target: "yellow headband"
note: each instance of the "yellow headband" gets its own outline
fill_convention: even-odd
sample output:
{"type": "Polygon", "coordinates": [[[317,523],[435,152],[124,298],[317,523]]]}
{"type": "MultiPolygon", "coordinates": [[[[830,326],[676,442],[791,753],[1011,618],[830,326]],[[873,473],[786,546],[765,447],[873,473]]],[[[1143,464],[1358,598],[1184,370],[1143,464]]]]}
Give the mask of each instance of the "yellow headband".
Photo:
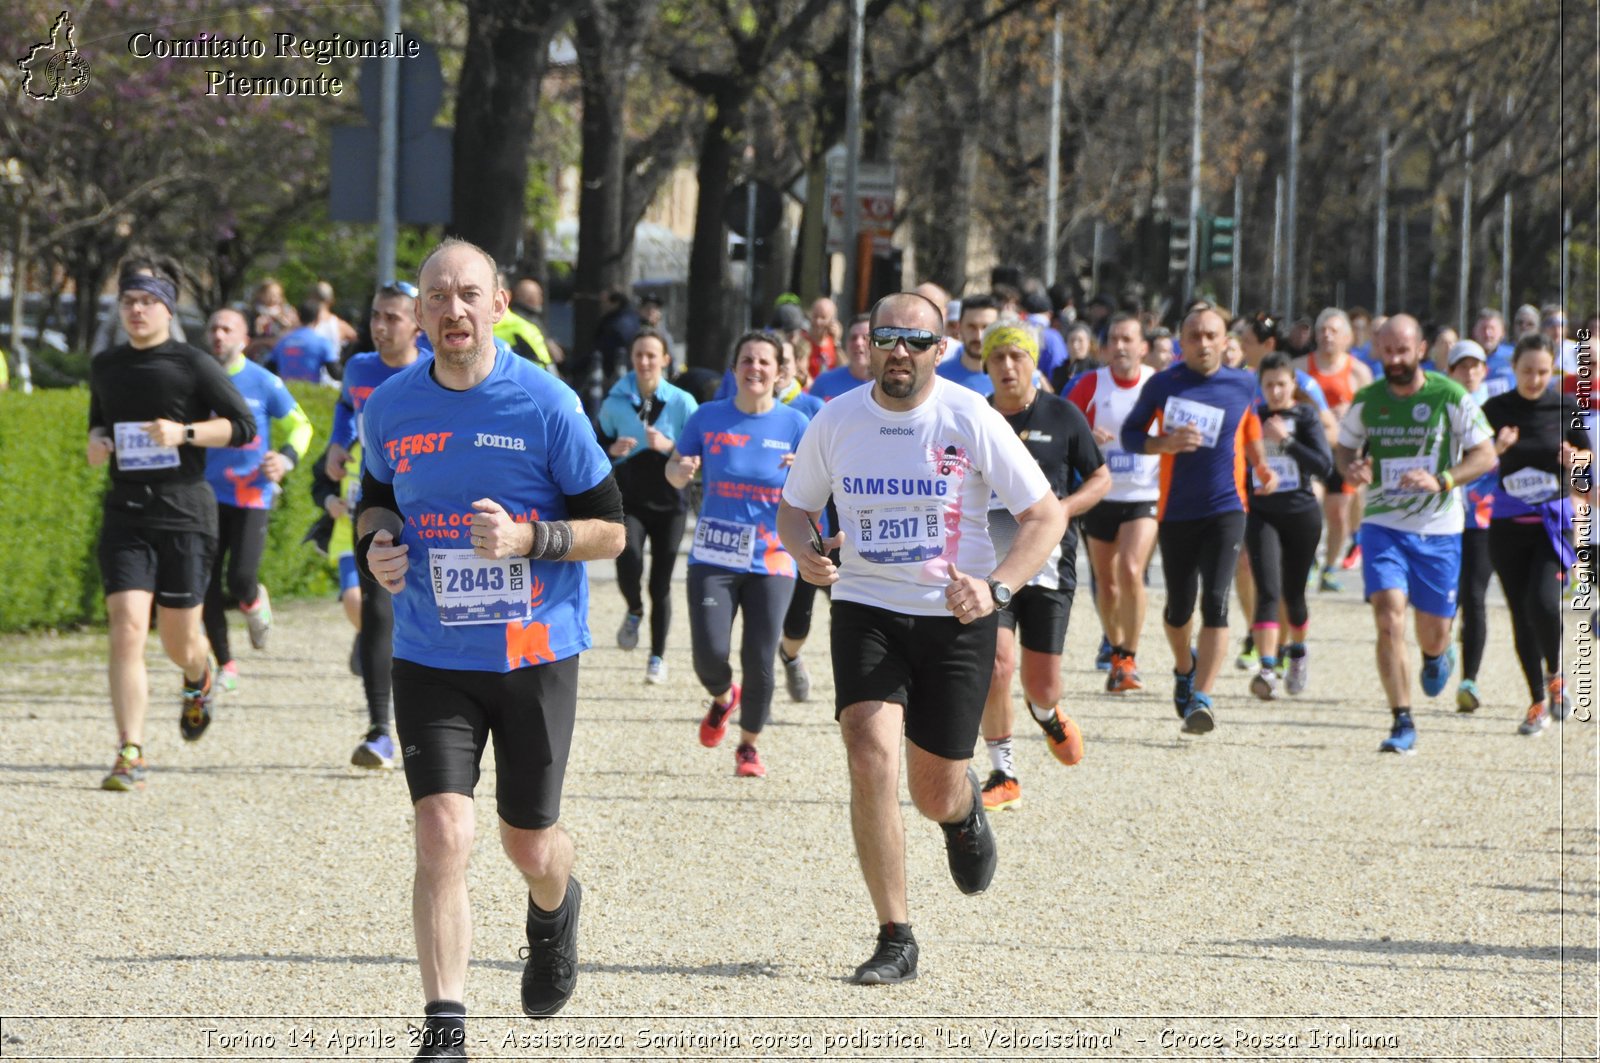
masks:
{"type": "Polygon", "coordinates": [[[1021,348],[1037,363],[1039,353],[1038,337],[1031,329],[1015,324],[995,325],[987,330],[982,339],[981,356],[985,362],[993,351],[1001,347],[1013,346],[1021,348]]]}

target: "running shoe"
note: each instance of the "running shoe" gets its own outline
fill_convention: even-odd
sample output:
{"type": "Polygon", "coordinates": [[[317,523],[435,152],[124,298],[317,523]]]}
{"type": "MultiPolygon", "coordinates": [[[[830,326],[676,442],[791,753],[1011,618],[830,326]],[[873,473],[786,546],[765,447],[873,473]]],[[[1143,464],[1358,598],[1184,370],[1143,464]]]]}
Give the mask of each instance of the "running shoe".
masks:
{"type": "Polygon", "coordinates": [[[993,770],[982,787],[982,799],[985,810],[996,811],[1020,806],[1021,802],[1019,780],[999,770],[993,770]]]}
{"type": "Polygon", "coordinates": [[[1380,744],[1379,752],[1411,755],[1415,751],[1416,731],[1410,713],[1403,712],[1395,717],[1389,736],[1380,744]]]}
{"type": "Polygon", "coordinates": [[[1112,665],[1112,646],[1107,637],[1103,635],[1094,663],[1096,670],[1103,671],[1109,671],[1112,665]]]}
{"type": "Polygon", "coordinates": [[[1456,698],[1457,711],[1463,713],[1472,713],[1481,706],[1481,700],[1474,680],[1464,678],[1459,682],[1456,698]]]}
{"type": "Polygon", "coordinates": [[[1551,719],[1546,701],[1542,700],[1532,704],[1528,710],[1524,720],[1518,727],[1518,734],[1526,736],[1532,736],[1540,734],[1548,728],[1551,719]]]}
{"type": "Polygon", "coordinates": [[[142,755],[142,747],[132,743],[127,743],[121,747],[113,767],[103,780],[101,786],[103,790],[126,792],[144,788],[147,772],[146,763],[142,755]]]}
{"type": "Polygon", "coordinates": [[[1179,718],[1183,718],[1194,692],[1194,680],[1198,663],[1197,652],[1195,648],[1191,646],[1191,654],[1192,662],[1191,669],[1186,673],[1179,673],[1174,670],[1174,681],[1173,698],[1175,709],[1179,718]]]}
{"type": "Polygon", "coordinates": [[[445,1019],[429,1016],[421,1030],[416,1032],[418,1051],[412,1063],[428,1063],[441,1060],[466,1060],[464,1021],[457,1019],[445,1019]]]}
{"type": "Polygon", "coordinates": [[[221,665],[218,671],[218,684],[221,691],[230,694],[236,692],[239,673],[236,661],[230,661],[225,664],[221,665]]]}
{"type": "Polygon", "coordinates": [[[1558,674],[1550,677],[1547,683],[1547,700],[1550,714],[1555,720],[1563,721],[1571,715],[1571,706],[1570,699],[1565,690],[1564,677],[1558,674]]]}
{"type": "Polygon", "coordinates": [[[1256,669],[1259,665],[1259,652],[1254,643],[1253,638],[1247,636],[1235,662],[1237,670],[1248,671],[1256,669]]]}
{"type": "Polygon", "coordinates": [[[1341,562],[1341,568],[1347,571],[1355,569],[1360,565],[1362,557],[1361,545],[1357,541],[1350,546],[1341,562]]]}
{"type": "Polygon", "coordinates": [[[1138,691],[1143,689],[1142,677],[1138,671],[1135,658],[1132,654],[1113,654],[1111,674],[1107,677],[1106,692],[1117,693],[1138,691]]]}
{"type": "Polygon", "coordinates": [[[741,743],[735,750],[735,775],[739,777],[752,778],[762,778],[766,776],[766,769],[759,755],[757,748],[748,744],[741,743]]]}
{"type": "Polygon", "coordinates": [[[806,702],[810,700],[810,690],[811,682],[808,671],[803,661],[798,655],[792,659],[783,657],[781,651],[779,656],[784,668],[787,690],[792,702],[806,702]]]}
{"type": "Polygon", "coordinates": [[[1305,690],[1308,683],[1309,673],[1309,655],[1303,652],[1300,656],[1287,657],[1280,661],[1280,665],[1286,664],[1285,677],[1285,691],[1291,696],[1300,694],[1305,690]]]}
{"type": "Polygon", "coordinates": [[[247,608],[241,607],[246,620],[250,641],[253,648],[259,651],[265,649],[273,620],[268,591],[266,585],[259,585],[257,598],[254,604],[247,608]]]}
{"type": "Polygon", "coordinates": [[[521,998],[524,1014],[533,1017],[550,1017],[562,1009],[574,992],[577,976],[577,940],[582,891],[577,879],[569,875],[567,891],[560,910],[561,922],[549,936],[541,936],[541,928],[536,925],[531,897],[526,928],[528,944],[518,955],[527,961],[522,976],[521,998]]]}
{"type": "Polygon", "coordinates": [[[1250,691],[1261,700],[1269,701],[1276,700],[1279,695],[1280,676],[1272,668],[1262,667],[1250,681],[1250,691]]]}
{"type": "Polygon", "coordinates": [[[212,670],[209,663],[199,688],[190,687],[186,679],[181,692],[180,732],[183,739],[190,742],[197,741],[204,733],[212,721],[211,706],[215,696],[212,670]]]}
{"type": "Polygon", "coordinates": [[[707,748],[714,748],[719,745],[725,736],[730,718],[739,704],[741,689],[738,683],[732,685],[730,699],[726,705],[719,705],[713,699],[699,726],[699,742],[707,748]]]}
{"type": "Polygon", "coordinates": [[[1182,732],[1189,734],[1207,734],[1215,728],[1215,721],[1211,699],[1206,693],[1196,691],[1192,694],[1183,714],[1182,732]]]}
{"type": "Polygon", "coordinates": [[[892,924],[879,930],[876,949],[871,957],[856,969],[851,979],[855,985],[895,984],[914,980],[917,976],[918,947],[908,926],[896,928],[892,924]]]}
{"type": "Polygon", "coordinates": [[[652,684],[660,684],[666,681],[668,672],[666,664],[660,656],[651,656],[647,663],[645,682],[652,684]]]}
{"type": "Polygon", "coordinates": [[[1428,697],[1436,697],[1444,690],[1453,671],[1456,655],[1456,648],[1452,645],[1441,655],[1431,661],[1424,657],[1421,675],[1421,688],[1428,697]]]}
{"type": "Polygon", "coordinates": [[[388,769],[393,767],[395,755],[395,744],[388,732],[382,728],[372,728],[352,754],[350,762],[353,766],[371,769],[388,769]]]}
{"type": "Polygon", "coordinates": [[[1318,592],[1341,592],[1343,588],[1342,580],[1335,576],[1331,567],[1326,567],[1321,570],[1318,582],[1318,592]]]}
{"type": "Polygon", "coordinates": [[[361,656],[361,641],[360,634],[358,631],[353,638],[349,661],[349,669],[352,674],[358,677],[362,677],[363,671],[361,656]]]}
{"type": "Polygon", "coordinates": [[[984,807],[981,788],[976,772],[969,766],[967,773],[973,803],[968,816],[961,822],[942,824],[949,867],[953,880],[963,894],[972,895],[983,892],[991,883],[997,864],[997,849],[984,807]]]}
{"type": "Polygon", "coordinates": [[[632,650],[637,647],[639,639],[639,632],[643,617],[642,614],[628,613],[625,617],[617,632],[616,638],[618,647],[624,650],[632,650]]]}
{"type": "MultiPolygon", "coordinates": [[[[1057,704],[1053,709],[1051,715],[1044,721],[1035,720],[1044,732],[1051,751],[1058,761],[1067,766],[1073,766],[1081,760],[1083,755],[1083,742],[1080,730],[1071,717],[1065,715],[1057,704]]],[[[1032,705],[1029,709],[1032,716],[1032,705]]]]}

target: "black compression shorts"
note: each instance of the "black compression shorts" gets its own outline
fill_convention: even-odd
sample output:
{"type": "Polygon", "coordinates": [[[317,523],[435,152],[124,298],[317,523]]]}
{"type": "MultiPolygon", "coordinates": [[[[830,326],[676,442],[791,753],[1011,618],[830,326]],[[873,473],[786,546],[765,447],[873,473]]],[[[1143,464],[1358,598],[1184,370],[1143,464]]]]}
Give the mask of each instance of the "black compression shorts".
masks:
{"type": "Polygon", "coordinates": [[[157,604],[165,608],[184,609],[202,606],[209,582],[217,544],[216,537],[199,531],[182,531],[144,527],[117,519],[113,514],[107,513],[101,529],[97,552],[105,595],[134,590],[154,591],[157,604]]]}
{"type": "Polygon", "coordinates": [[[1020,627],[1021,633],[1018,640],[1023,648],[1036,653],[1059,656],[1063,653],[1072,602],[1072,592],[1037,586],[1025,586],[1015,592],[1009,605],[997,613],[999,625],[1013,631],[1020,627]]]}
{"type": "Polygon", "coordinates": [[[1114,542],[1123,524],[1136,519],[1155,519],[1157,515],[1157,502],[1153,500],[1143,501],[1102,501],[1083,514],[1080,519],[1083,531],[1087,537],[1104,542],[1114,542]]]}

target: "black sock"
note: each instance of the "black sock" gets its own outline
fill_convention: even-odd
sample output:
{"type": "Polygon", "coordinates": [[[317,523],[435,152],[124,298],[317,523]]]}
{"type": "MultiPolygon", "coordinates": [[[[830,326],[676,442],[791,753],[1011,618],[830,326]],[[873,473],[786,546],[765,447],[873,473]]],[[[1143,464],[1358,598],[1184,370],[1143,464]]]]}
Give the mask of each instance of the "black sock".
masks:
{"type": "Polygon", "coordinates": [[[1306,656],[1306,648],[1304,644],[1299,642],[1294,642],[1285,647],[1285,655],[1289,658],[1300,658],[1306,656]]]}
{"type": "Polygon", "coordinates": [[[463,1048],[465,1041],[465,1024],[466,1008],[462,1002],[446,1000],[429,1001],[423,1010],[427,1018],[421,1036],[421,1048],[463,1048]]]}
{"type": "Polygon", "coordinates": [[[1441,655],[1430,655],[1423,651],[1422,653],[1422,657],[1424,664],[1431,664],[1440,659],[1441,655]]]}
{"type": "Polygon", "coordinates": [[[1391,709],[1392,715],[1396,719],[1403,714],[1409,715],[1410,711],[1410,706],[1403,706],[1401,707],[1396,707],[1391,709]]]}
{"type": "Polygon", "coordinates": [[[890,922],[880,925],[878,939],[908,942],[914,940],[910,924],[890,922]]]}
{"type": "Polygon", "coordinates": [[[527,921],[530,927],[537,927],[551,929],[558,927],[564,919],[566,910],[566,901],[571,892],[571,880],[570,875],[567,891],[563,896],[562,902],[555,911],[546,911],[536,904],[530,894],[528,904],[528,914],[527,921]]]}
{"type": "Polygon", "coordinates": [[[1252,634],[1246,636],[1243,647],[1244,654],[1247,654],[1255,648],[1255,642],[1252,634]]]}

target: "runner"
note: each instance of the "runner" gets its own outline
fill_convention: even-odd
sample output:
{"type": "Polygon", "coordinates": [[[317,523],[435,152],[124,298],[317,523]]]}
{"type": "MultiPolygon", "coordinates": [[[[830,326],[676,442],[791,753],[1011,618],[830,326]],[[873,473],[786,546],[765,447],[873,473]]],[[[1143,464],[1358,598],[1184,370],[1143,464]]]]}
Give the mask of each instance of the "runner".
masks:
{"type": "MultiPolygon", "coordinates": [[[[1463,494],[1464,524],[1461,540],[1461,562],[1458,586],[1462,675],[1456,694],[1457,711],[1473,712],[1482,704],[1476,683],[1487,641],[1487,588],[1493,569],[1489,545],[1489,528],[1498,476],[1497,470],[1493,469],[1458,490],[1463,494]]],[[[1481,345],[1470,339],[1453,344],[1447,357],[1448,375],[1463,387],[1480,408],[1489,397],[1486,381],[1488,360],[1481,345]]]]}
{"type": "Polygon", "coordinates": [[[1572,492],[1575,488],[1575,473],[1587,469],[1591,458],[1588,413],[1580,413],[1577,403],[1550,388],[1556,362],[1552,343],[1537,332],[1517,342],[1512,363],[1517,387],[1483,403],[1483,414],[1495,433],[1494,446],[1500,462],[1489,533],[1490,553],[1511,613],[1514,643],[1532,701],[1517,732],[1537,736],[1552,719],[1565,720],[1572,710],[1561,664],[1562,639],[1561,586],[1577,555],[1567,536],[1573,522],[1572,492]]]}
{"type": "Polygon", "coordinates": [[[1181,363],[1149,380],[1121,427],[1121,448],[1132,454],[1161,454],[1159,536],[1168,596],[1163,625],[1174,657],[1174,705],[1188,734],[1204,734],[1216,726],[1211,692],[1226,652],[1228,599],[1245,527],[1246,468],[1254,469],[1259,478],[1258,494],[1270,494],[1277,486],[1277,473],[1265,464],[1259,421],[1254,410],[1258,387],[1253,373],[1221,364],[1228,327],[1223,315],[1208,306],[1190,311],[1181,330],[1181,363]],[[1197,593],[1200,597],[1201,623],[1197,652],[1191,645],[1190,634],[1197,593]],[[1160,435],[1147,435],[1152,424],[1161,427],[1160,435]]]}
{"type": "Polygon", "coordinates": [[[644,573],[644,551],[647,541],[650,549],[650,652],[645,675],[646,682],[656,684],[666,681],[665,649],[671,621],[672,575],[685,529],[687,501],[682,487],[669,484],[666,475],[668,456],[698,403],[685,391],[667,382],[664,375],[671,362],[665,340],[657,330],[645,325],[629,346],[633,369],[618,380],[602,403],[598,416],[600,442],[610,456],[623,501],[626,544],[616,563],[618,587],[629,609],[615,637],[621,650],[635,650],[645,610],[640,588],[644,573]]]}
{"type": "Polygon", "coordinates": [[[1417,736],[1410,711],[1410,678],[1405,658],[1404,616],[1408,603],[1414,606],[1417,641],[1422,652],[1422,688],[1427,697],[1437,696],[1446,686],[1455,661],[1449,628],[1457,608],[1463,511],[1454,489],[1457,482],[1469,482],[1494,466],[1493,438],[1481,411],[1457,382],[1438,374],[1425,373],[1421,365],[1425,344],[1417,320],[1403,314],[1390,317],[1375,335],[1374,354],[1384,365],[1384,379],[1360,390],[1341,423],[1335,459],[1343,479],[1358,486],[1370,484],[1363,522],[1363,581],[1365,598],[1372,604],[1377,632],[1376,659],[1393,719],[1390,735],[1380,745],[1380,752],[1413,753],[1417,736]]]}
{"type": "Polygon", "coordinates": [[[826,403],[872,380],[871,349],[868,340],[870,327],[867,315],[861,315],[852,320],[847,334],[846,363],[825,371],[812,379],[809,393],[826,403]]]}
{"type": "Polygon", "coordinates": [[[1322,530],[1321,510],[1312,488],[1313,479],[1327,476],[1333,465],[1328,440],[1316,408],[1297,400],[1294,371],[1287,355],[1273,351],[1260,360],[1260,387],[1266,399],[1260,423],[1267,465],[1277,474],[1277,489],[1265,496],[1255,492],[1256,476],[1250,478],[1251,494],[1245,529],[1246,547],[1255,581],[1252,631],[1260,669],[1250,682],[1252,692],[1266,701],[1278,697],[1279,603],[1283,604],[1289,630],[1283,649],[1287,665],[1284,687],[1291,696],[1305,691],[1310,669],[1305,639],[1309,620],[1305,590],[1322,530]]]}
{"type": "Polygon", "coordinates": [[[666,466],[667,482],[680,489],[704,466],[702,503],[689,562],[688,592],[695,672],[712,699],[698,729],[701,744],[711,749],[721,744],[734,708],[740,709],[740,742],[735,751],[735,775],[762,778],[767,772],[756,747],[759,736],[768,721],[775,680],[774,660],[794,584],[794,563],[778,539],[776,517],[779,494],[808,421],[804,415],[775,401],[773,393],[782,342],[771,332],[751,332],[740,338],[734,349],[738,391],[733,399],[710,402],[691,415],[666,466]],[[742,614],[741,683],[734,683],[729,658],[733,619],[742,614]]]}
{"type": "Polygon", "coordinates": [[[967,387],[986,397],[993,394],[993,384],[985,371],[981,351],[982,335],[1000,316],[999,304],[990,295],[975,295],[962,300],[960,314],[960,328],[963,347],[959,353],[948,356],[937,366],[936,371],[939,376],[967,387]]]}
{"type": "Polygon", "coordinates": [[[1146,571],[1157,541],[1157,512],[1160,493],[1160,457],[1124,451],[1120,441],[1123,423],[1155,371],[1145,364],[1144,338],[1137,319],[1120,313],[1108,323],[1107,339],[1108,365],[1082,377],[1066,397],[1085,414],[1097,445],[1102,447],[1112,483],[1103,501],[1083,515],[1082,523],[1094,576],[1096,604],[1102,626],[1109,673],[1105,690],[1116,693],[1142,690],[1143,684],[1136,658],[1147,608],[1146,571]]]}
{"type": "Polygon", "coordinates": [[[982,893],[992,879],[998,857],[971,759],[994,660],[997,604],[1040,569],[1065,532],[1061,508],[1041,470],[1011,428],[977,394],[938,378],[933,370],[944,350],[942,307],[913,292],[880,299],[871,316],[873,387],[854,390],[819,413],[804,437],[785,489],[778,520],[782,539],[807,581],[834,587],[832,637],[836,706],[851,777],[851,819],[858,857],[879,924],[877,950],[851,977],[858,985],[903,982],[917,975],[918,948],[907,920],[904,832],[898,793],[901,736],[905,737],[909,795],[921,814],[942,825],[951,875],[963,893],[982,893]],[[1019,520],[1017,539],[998,565],[988,533],[987,503],[992,490],[1019,520]],[[839,566],[813,547],[814,523],[831,493],[837,499],[842,532],[819,546],[842,548],[839,566]]]}
{"type": "MultiPolygon", "coordinates": [[[[1077,528],[1072,519],[1096,504],[1111,486],[1111,476],[1085,418],[1076,406],[1035,386],[1039,334],[1037,325],[1003,317],[983,333],[978,344],[995,391],[991,403],[1006,419],[1045,474],[1067,524],[1062,540],[1042,567],[998,612],[996,655],[981,727],[992,768],[982,791],[985,808],[995,810],[1021,805],[1020,784],[1014,761],[1011,684],[1020,652],[1020,678],[1030,715],[1040,727],[1055,758],[1070,767],[1082,760],[1083,744],[1078,725],[1061,710],[1061,660],[1076,586],[1077,528]]],[[[997,555],[1008,553],[1017,531],[1016,519],[992,497],[988,523],[997,555]]]]}
{"type": "Polygon", "coordinates": [[[453,238],[439,245],[422,263],[417,319],[431,340],[434,357],[415,361],[372,394],[362,412],[364,470],[357,560],[394,598],[395,712],[415,821],[416,861],[412,911],[427,1008],[418,1060],[465,1058],[465,985],[472,929],[466,874],[476,825],[472,797],[485,744],[494,737],[500,840],[529,893],[521,1003],[528,1016],[553,1016],[575,990],[581,889],[573,875],[574,844],[557,823],[576,708],[579,652],[588,647],[586,573],[578,562],[617,557],[625,538],[620,493],[576,394],[552,375],[496,346],[490,329],[507,307],[489,254],[453,238]]]}
{"type": "MultiPolygon", "coordinates": [[[[1297,361],[1296,368],[1305,372],[1318,384],[1336,421],[1344,418],[1356,393],[1372,382],[1371,373],[1363,363],[1349,353],[1353,335],[1349,320],[1342,309],[1328,307],[1318,315],[1315,328],[1317,347],[1313,353],[1297,361]]],[[[1358,541],[1351,539],[1350,555],[1346,559],[1345,548],[1353,518],[1357,488],[1336,475],[1330,476],[1323,504],[1326,527],[1324,562],[1319,579],[1319,591],[1342,591],[1342,582],[1334,573],[1338,567],[1353,568],[1360,555],[1358,541]]]]}
{"type": "Polygon", "coordinates": [[[219,447],[206,451],[206,478],[216,498],[218,542],[203,609],[203,620],[218,669],[219,686],[227,693],[236,690],[239,671],[230,649],[226,609],[233,604],[244,614],[252,647],[261,651],[266,645],[273,618],[267,588],[257,580],[266,545],[268,520],[283,478],[298,465],[314,437],[311,422],[279,378],[246,358],[247,323],[242,313],[228,308],[212,314],[207,327],[212,353],[248,404],[259,433],[241,448],[219,447]],[[277,449],[269,449],[269,425],[276,427],[282,443],[277,449]]]}
{"type": "MultiPolygon", "coordinates": [[[[417,288],[408,282],[396,280],[379,288],[372,303],[368,325],[376,351],[357,354],[349,360],[334,414],[330,443],[324,462],[324,474],[337,485],[345,483],[346,472],[357,473],[361,467],[354,458],[365,438],[365,405],[377,387],[423,358],[418,345],[423,336],[417,326],[417,288]]],[[[392,595],[352,562],[358,582],[360,615],[356,653],[369,719],[364,737],[350,756],[351,765],[372,769],[390,769],[394,762],[392,675],[394,616],[392,595]]],[[[360,503],[360,483],[346,485],[328,510],[349,513],[360,503]]],[[[350,576],[341,560],[341,586],[347,585],[350,576]]]]}
{"type": "Polygon", "coordinates": [[[95,467],[112,459],[98,548],[110,640],[109,675],[112,705],[119,734],[117,758],[101,787],[119,792],[142,788],[146,781],[144,724],[149,698],[144,652],[154,606],[163,650],[184,672],[180,733],[186,742],[198,740],[210,725],[214,676],[200,615],[217,539],[217,501],[206,481],[203,448],[241,445],[257,434],[249,406],[213,356],[169,338],[177,297],[176,281],[151,263],[129,263],[119,274],[119,315],[128,340],[91,360],[87,461],[95,467]]]}

